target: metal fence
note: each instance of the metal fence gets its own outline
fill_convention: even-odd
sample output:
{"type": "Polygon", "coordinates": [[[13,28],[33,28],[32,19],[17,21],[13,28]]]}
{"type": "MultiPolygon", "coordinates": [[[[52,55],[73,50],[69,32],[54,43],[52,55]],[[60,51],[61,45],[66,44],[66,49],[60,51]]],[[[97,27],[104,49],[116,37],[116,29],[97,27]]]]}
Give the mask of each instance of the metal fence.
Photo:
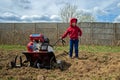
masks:
{"type": "MultiPolygon", "coordinates": [[[[50,39],[51,44],[52,44],[62,35],[69,25],[70,24],[64,23],[0,23],[0,44],[13,44],[26,45],[28,43],[29,39],[29,35],[33,33],[41,33],[43,34],[50,39]]],[[[120,39],[120,24],[118,23],[79,23],[78,26],[82,29],[83,33],[82,37],[80,39],[80,44],[91,45],[91,44],[96,45],[119,45],[120,39]]],[[[69,39],[68,37],[64,40],[68,41],[69,39]]]]}

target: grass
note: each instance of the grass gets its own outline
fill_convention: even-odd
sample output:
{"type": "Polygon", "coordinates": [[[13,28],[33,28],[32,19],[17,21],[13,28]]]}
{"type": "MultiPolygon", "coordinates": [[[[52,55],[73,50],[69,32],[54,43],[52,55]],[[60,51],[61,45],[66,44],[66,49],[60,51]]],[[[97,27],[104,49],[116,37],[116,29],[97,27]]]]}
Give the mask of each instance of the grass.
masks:
{"type": "Polygon", "coordinates": [[[7,50],[25,50],[27,48],[25,46],[17,45],[0,45],[0,49],[7,50]]]}
{"type": "Polygon", "coordinates": [[[118,46],[80,46],[81,51],[93,52],[97,53],[98,52],[106,52],[104,53],[108,52],[112,52],[115,53],[120,52],[120,47],[118,46]]]}
{"type": "MultiPolygon", "coordinates": [[[[116,53],[120,52],[120,47],[118,46],[98,46],[84,45],[80,45],[79,48],[80,51],[90,52],[95,53],[100,52],[101,53],[105,53],[103,52],[108,53],[109,52],[116,53]]],[[[69,50],[69,46],[59,47],[59,46],[55,49],[59,51],[64,50],[69,50]]]]}
{"type": "MultiPolygon", "coordinates": [[[[120,52],[120,47],[118,46],[98,46],[84,45],[80,45],[79,48],[80,51],[91,52],[95,53],[100,52],[106,52],[104,53],[109,52],[116,53],[120,52]]],[[[16,45],[0,45],[0,49],[9,50],[26,50],[26,46],[16,45]]],[[[55,46],[54,50],[57,51],[64,51],[64,50],[68,51],[69,50],[69,46],[55,46]]]]}

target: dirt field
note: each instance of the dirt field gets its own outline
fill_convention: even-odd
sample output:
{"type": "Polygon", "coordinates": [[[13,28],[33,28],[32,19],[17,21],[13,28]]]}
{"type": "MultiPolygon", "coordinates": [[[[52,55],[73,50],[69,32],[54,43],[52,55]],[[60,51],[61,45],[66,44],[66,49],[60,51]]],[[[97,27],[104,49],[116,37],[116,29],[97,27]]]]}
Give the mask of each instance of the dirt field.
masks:
{"type": "Polygon", "coordinates": [[[26,67],[10,69],[9,66],[8,67],[10,61],[14,58],[16,54],[18,54],[20,55],[22,51],[20,50],[14,50],[16,51],[10,50],[6,51],[1,49],[0,52],[0,80],[120,80],[120,53],[96,53],[84,52],[80,52],[80,59],[72,59],[68,58],[68,55],[63,51],[56,52],[57,60],[59,59],[61,60],[65,60],[66,64],[65,65],[64,71],[60,71],[59,69],[50,70],[44,69],[38,69],[30,67],[26,67]]]}

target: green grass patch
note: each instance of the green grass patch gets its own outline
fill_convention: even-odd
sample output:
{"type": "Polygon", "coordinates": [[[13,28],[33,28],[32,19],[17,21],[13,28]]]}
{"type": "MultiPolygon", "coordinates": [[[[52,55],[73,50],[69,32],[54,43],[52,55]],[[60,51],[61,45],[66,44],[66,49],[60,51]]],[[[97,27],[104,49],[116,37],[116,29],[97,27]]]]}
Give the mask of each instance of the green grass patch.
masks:
{"type": "MultiPolygon", "coordinates": [[[[90,52],[97,53],[97,52],[108,53],[109,52],[116,53],[120,52],[120,47],[118,46],[98,46],[84,45],[80,45],[79,48],[80,51],[90,52]]],[[[65,47],[61,46],[59,47],[58,45],[55,49],[58,51],[64,50],[62,51],[66,50],[67,52],[69,50],[69,46],[63,46],[65,47]]]]}
{"type": "Polygon", "coordinates": [[[17,45],[0,45],[0,49],[7,50],[25,50],[27,48],[25,46],[17,45]]]}
{"type": "Polygon", "coordinates": [[[81,47],[80,45],[80,50],[82,51],[93,52],[97,53],[95,52],[106,52],[104,53],[109,52],[113,52],[111,53],[115,52],[114,53],[120,52],[120,47],[118,46],[89,46],[91,45],[87,46],[82,45],[81,47]]]}
{"type": "MultiPolygon", "coordinates": [[[[80,51],[91,52],[97,53],[98,52],[111,52],[116,53],[120,52],[120,47],[118,46],[98,46],[84,45],[80,45],[79,48],[80,51]]],[[[0,45],[0,49],[9,50],[27,50],[26,47],[27,46],[15,45],[0,45]]],[[[56,51],[65,51],[63,50],[68,51],[69,51],[69,46],[55,46],[54,49],[56,51]]]]}

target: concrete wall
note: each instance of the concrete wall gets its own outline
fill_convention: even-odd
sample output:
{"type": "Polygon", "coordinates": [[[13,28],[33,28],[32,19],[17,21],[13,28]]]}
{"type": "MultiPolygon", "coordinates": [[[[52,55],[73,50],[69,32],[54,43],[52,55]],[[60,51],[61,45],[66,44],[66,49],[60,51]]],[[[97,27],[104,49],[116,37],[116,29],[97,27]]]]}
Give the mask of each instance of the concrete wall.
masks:
{"type": "MultiPolygon", "coordinates": [[[[53,44],[65,31],[69,25],[70,24],[64,23],[0,23],[0,44],[15,44],[26,45],[28,43],[29,39],[29,35],[33,33],[41,33],[48,37],[50,40],[51,44],[53,44]]],[[[79,23],[78,26],[82,29],[83,33],[82,37],[80,39],[80,44],[83,44],[90,45],[88,44],[92,45],[90,44],[99,45],[117,45],[120,40],[120,24],[118,23],[79,23]]],[[[68,37],[64,40],[69,41],[69,38],[68,37]]]]}

